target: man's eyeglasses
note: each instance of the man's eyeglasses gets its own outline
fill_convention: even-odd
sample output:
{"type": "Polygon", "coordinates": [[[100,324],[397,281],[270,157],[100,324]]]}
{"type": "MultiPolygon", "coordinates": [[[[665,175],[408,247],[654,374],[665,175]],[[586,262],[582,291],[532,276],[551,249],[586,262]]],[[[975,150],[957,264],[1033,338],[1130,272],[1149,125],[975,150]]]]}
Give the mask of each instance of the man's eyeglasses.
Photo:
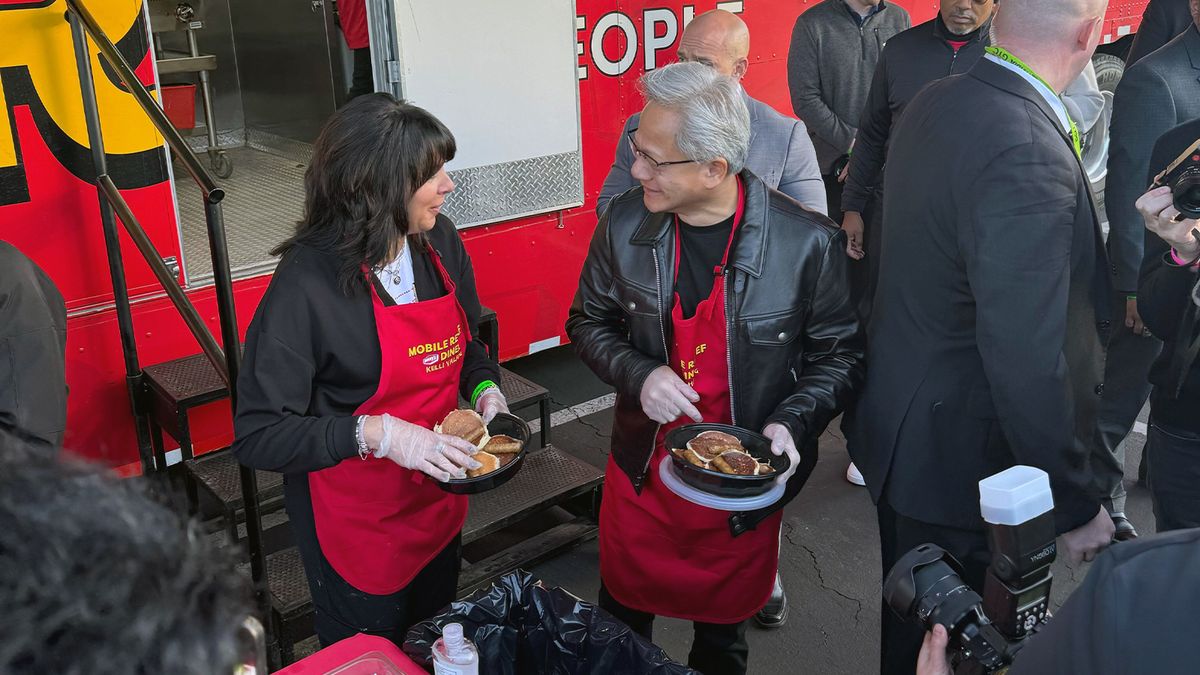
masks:
{"type": "Polygon", "coordinates": [[[634,139],[634,133],[639,129],[635,127],[627,133],[627,139],[631,149],[636,159],[641,159],[651,166],[655,172],[661,172],[664,167],[697,162],[695,160],[687,160],[659,161],[651,157],[640,149],[637,145],[634,139]]]}

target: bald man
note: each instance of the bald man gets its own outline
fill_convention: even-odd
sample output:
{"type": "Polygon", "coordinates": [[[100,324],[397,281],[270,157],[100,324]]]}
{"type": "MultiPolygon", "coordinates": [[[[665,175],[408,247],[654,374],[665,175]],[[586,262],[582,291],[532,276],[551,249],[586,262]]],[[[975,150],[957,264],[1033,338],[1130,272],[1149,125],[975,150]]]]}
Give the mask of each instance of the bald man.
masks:
{"type": "MultiPolygon", "coordinates": [[[[1107,320],[1110,278],[1089,181],[1079,158],[1078,137],[1059,94],[1088,64],[1100,36],[1107,0],[1004,0],[993,21],[994,44],[967,74],[933,82],[914,98],[894,127],[884,179],[884,223],[879,283],[869,333],[870,365],[859,406],[853,455],[878,506],[883,572],[911,548],[927,542],[940,545],[964,564],[964,580],[981,594],[990,557],[979,505],[978,480],[1020,463],[1049,473],[1061,555],[1087,561],[1111,541],[1114,529],[1088,464],[1100,398],[1103,361],[1099,322],[1107,320]]],[[[881,672],[912,673],[923,635],[917,623],[905,624],[885,606],[882,615],[881,672]]]]}
{"type": "MultiPolygon", "coordinates": [[[[778,190],[812,211],[827,214],[825,191],[814,147],[804,124],[796,119],[784,116],[769,106],[746,95],[745,100],[750,113],[752,137],[746,167],[770,187],[778,190]]],[[[678,61],[701,62],[724,74],[739,80],[747,73],[750,38],[748,29],[742,19],[728,11],[714,10],[699,15],[685,28],[678,47],[678,61]]],[[[610,200],[638,184],[631,174],[633,159],[632,150],[624,139],[637,128],[640,114],[634,114],[627,122],[617,146],[615,160],[601,189],[596,208],[597,215],[602,215],[610,200]]]]}

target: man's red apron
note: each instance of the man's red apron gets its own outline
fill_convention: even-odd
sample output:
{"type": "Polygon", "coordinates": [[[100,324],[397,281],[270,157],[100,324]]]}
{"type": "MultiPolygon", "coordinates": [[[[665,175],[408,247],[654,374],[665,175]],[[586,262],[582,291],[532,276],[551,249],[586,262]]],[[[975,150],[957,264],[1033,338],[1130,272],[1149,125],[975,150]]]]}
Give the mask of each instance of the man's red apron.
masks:
{"type": "Polygon", "coordinates": [[[365,4],[365,0],[339,0],[338,5],[339,22],[347,45],[350,49],[361,49],[369,46],[369,37],[368,24],[365,4]]]}
{"type": "MultiPolygon", "coordinates": [[[[399,591],[459,533],[467,514],[467,497],[443,492],[428,475],[401,467],[390,460],[369,456],[365,461],[356,457],[308,475],[316,530],[322,553],[336,572],[356,589],[379,596],[399,591]]],[[[384,306],[373,285],[369,284],[381,354],[381,372],[377,391],[355,411],[355,415],[380,415],[385,413],[430,429],[455,407],[465,345],[471,340],[466,316],[456,298],[455,287],[435,251],[427,249],[448,292],[439,298],[404,305],[384,306]]]]}
{"type": "MultiPolygon", "coordinates": [[[[666,431],[691,421],[685,416],[660,428],[644,486],[640,496],[612,459],[608,462],[600,520],[601,577],[607,590],[620,604],[644,612],[709,623],[728,624],[748,619],[766,603],[772,590],[778,561],[778,536],[782,511],[735,539],[729,533],[728,513],[696,505],[675,495],[661,483],[656,467],[667,454],[663,444],[666,431]]],[[[731,423],[724,275],[735,231],[740,224],[744,201],[743,187],[739,179],[738,206],[731,235],[708,298],[698,304],[694,317],[684,319],[677,293],[672,307],[672,343],[669,356],[671,368],[701,396],[696,406],[706,422],[731,423]]],[[[680,253],[678,225],[676,221],[676,278],[678,274],[680,253]]]]}

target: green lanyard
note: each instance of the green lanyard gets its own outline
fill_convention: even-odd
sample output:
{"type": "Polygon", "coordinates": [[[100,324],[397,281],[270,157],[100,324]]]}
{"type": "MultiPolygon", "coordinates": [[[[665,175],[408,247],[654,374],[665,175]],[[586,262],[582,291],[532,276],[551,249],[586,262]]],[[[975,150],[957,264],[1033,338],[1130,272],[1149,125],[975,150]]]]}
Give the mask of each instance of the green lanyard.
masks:
{"type": "MultiPolygon", "coordinates": [[[[1016,66],[1035,79],[1052,92],[1055,90],[1051,86],[1020,59],[1003,48],[992,46],[987,46],[984,51],[1000,59],[1016,66]]],[[[1082,144],[1080,132],[1076,124],[1067,112],[1067,117],[1069,125],[1071,142],[1077,155],[1081,156],[1082,150],[1082,144]]]]}

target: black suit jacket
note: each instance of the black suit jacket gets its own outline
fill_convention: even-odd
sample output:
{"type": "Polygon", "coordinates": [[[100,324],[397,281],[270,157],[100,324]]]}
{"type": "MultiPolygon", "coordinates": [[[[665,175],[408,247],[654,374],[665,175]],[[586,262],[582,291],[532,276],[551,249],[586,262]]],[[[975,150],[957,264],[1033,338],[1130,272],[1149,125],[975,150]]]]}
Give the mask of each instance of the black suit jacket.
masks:
{"type": "Polygon", "coordinates": [[[1108,251],[1114,267],[1116,291],[1136,292],[1143,255],[1144,223],[1134,204],[1150,185],[1147,175],[1156,175],[1164,166],[1151,166],[1151,153],[1159,136],[1178,125],[1200,117],[1200,31],[1193,26],[1165,46],[1126,70],[1115,94],[1106,185],[1106,207],[1109,223],[1108,251]]]}
{"type": "Polygon", "coordinates": [[[1138,29],[1126,59],[1127,68],[1164,45],[1194,23],[1190,13],[1189,0],[1150,0],[1145,9],[1138,29]]]}
{"type": "Polygon", "coordinates": [[[879,284],[869,334],[867,381],[859,406],[852,454],[877,501],[883,495],[899,514],[930,523],[980,529],[977,481],[1017,463],[1040,467],[1051,475],[1059,531],[1070,530],[1095,516],[1101,504],[1091,482],[1087,457],[1099,395],[1103,360],[1098,325],[1110,292],[1098,221],[1087,177],[1051,107],[1024,78],[985,58],[969,72],[933,83],[916,96],[895,128],[884,178],[884,223],[879,284]]]}

